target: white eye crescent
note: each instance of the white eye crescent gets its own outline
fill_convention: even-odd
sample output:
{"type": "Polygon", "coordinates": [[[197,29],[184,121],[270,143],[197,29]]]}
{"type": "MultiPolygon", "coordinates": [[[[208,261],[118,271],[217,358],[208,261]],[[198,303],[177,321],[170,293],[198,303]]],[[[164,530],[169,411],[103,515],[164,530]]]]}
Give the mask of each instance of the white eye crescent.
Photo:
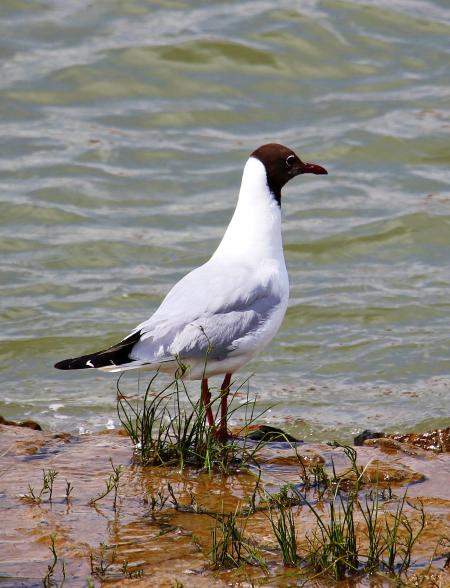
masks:
{"type": "Polygon", "coordinates": [[[290,167],[294,164],[295,160],[295,156],[291,154],[291,155],[288,156],[286,160],[286,164],[289,168],[290,167]]]}

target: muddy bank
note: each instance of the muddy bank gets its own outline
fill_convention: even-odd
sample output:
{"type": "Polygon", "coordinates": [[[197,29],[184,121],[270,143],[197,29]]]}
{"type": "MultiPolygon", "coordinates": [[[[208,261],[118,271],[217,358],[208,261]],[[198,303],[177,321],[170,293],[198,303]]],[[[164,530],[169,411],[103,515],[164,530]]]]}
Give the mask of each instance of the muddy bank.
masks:
{"type": "MultiPolygon", "coordinates": [[[[94,435],[53,434],[28,428],[0,425],[0,502],[2,526],[0,536],[0,587],[40,587],[54,558],[49,549],[53,535],[57,559],[51,579],[56,587],[62,578],[62,561],[65,567],[65,586],[86,587],[89,580],[93,586],[252,586],[296,586],[305,581],[296,569],[284,567],[266,512],[261,509],[247,518],[245,533],[264,555],[266,567],[246,565],[230,570],[215,569],[210,562],[211,530],[218,522],[210,513],[231,512],[248,504],[253,494],[258,475],[257,469],[236,472],[226,477],[185,469],[140,467],[131,463],[133,448],[128,437],[116,430],[94,435]],[[114,508],[115,490],[95,502],[91,501],[102,494],[118,466],[122,466],[114,508]],[[50,472],[55,472],[51,500],[43,479],[50,472]]],[[[358,448],[358,464],[364,468],[364,483],[387,491],[382,498],[382,508],[388,512],[407,487],[411,506],[406,507],[414,521],[413,505],[423,503],[426,515],[426,526],[414,548],[412,576],[419,567],[423,570],[434,556],[428,575],[435,575],[433,582],[421,585],[450,586],[450,577],[443,568],[448,547],[438,542],[447,533],[450,517],[450,460],[448,454],[424,450],[420,443],[405,443],[403,439],[375,439],[358,448]]],[[[274,494],[286,483],[299,484],[306,467],[334,462],[336,470],[348,470],[348,462],[342,449],[323,445],[291,445],[281,442],[269,442],[258,454],[262,490],[274,494]]],[[[305,504],[295,509],[299,549],[306,545],[306,537],[318,524],[305,504]]],[[[308,582],[308,586],[331,586],[330,582],[319,578],[308,582]]],[[[367,579],[352,581],[352,586],[369,586],[367,579]]],[[[374,585],[390,585],[387,576],[374,585]]]]}

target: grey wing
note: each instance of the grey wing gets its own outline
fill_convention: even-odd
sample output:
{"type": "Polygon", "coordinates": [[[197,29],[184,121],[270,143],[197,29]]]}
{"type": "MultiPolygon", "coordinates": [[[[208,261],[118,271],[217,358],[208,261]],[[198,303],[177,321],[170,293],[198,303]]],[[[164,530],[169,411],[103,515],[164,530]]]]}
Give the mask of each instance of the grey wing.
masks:
{"type": "Polygon", "coordinates": [[[283,298],[279,286],[272,280],[260,282],[249,273],[247,267],[238,272],[234,267],[232,276],[228,276],[222,272],[205,271],[203,266],[187,276],[171,291],[155,314],[137,328],[141,333],[141,338],[133,348],[131,355],[133,359],[143,361],[164,361],[179,356],[183,358],[204,358],[208,352],[210,358],[220,360],[224,359],[231,353],[241,347],[254,347],[259,333],[281,305],[283,298]],[[208,285],[205,291],[199,290],[200,281],[205,289],[204,279],[208,285]]]}
{"type": "Polygon", "coordinates": [[[260,331],[281,303],[281,298],[273,293],[268,293],[245,303],[240,304],[209,316],[200,317],[187,325],[176,336],[171,346],[172,352],[187,358],[204,358],[207,352],[210,359],[223,360],[231,353],[244,346],[251,346],[256,340],[260,331]]]}

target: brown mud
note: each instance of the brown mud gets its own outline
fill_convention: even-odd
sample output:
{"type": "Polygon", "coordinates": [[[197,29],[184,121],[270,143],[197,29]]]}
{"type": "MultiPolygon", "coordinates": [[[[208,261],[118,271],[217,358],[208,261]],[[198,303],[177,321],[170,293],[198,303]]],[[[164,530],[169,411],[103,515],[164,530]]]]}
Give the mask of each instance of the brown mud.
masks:
{"type": "MultiPolygon", "coordinates": [[[[187,469],[143,467],[132,464],[133,449],[129,438],[120,432],[112,431],[94,435],[55,434],[22,427],[0,425],[0,588],[40,587],[53,559],[49,548],[53,535],[58,559],[49,585],[58,586],[62,579],[62,561],[65,566],[65,587],[76,587],[97,586],[160,586],[165,587],[252,586],[283,587],[304,585],[304,572],[284,566],[266,512],[259,510],[247,518],[245,533],[264,555],[267,567],[245,565],[233,570],[214,569],[208,556],[211,546],[211,529],[218,523],[210,513],[231,512],[248,504],[258,479],[257,469],[221,476],[187,469]],[[91,500],[103,493],[112,470],[111,459],[115,467],[123,466],[115,509],[113,492],[93,504],[91,500]],[[51,501],[47,491],[35,499],[43,487],[43,470],[56,472],[51,501]],[[67,498],[67,481],[73,488],[67,498]],[[176,501],[170,496],[169,483],[176,501]]],[[[441,538],[448,535],[450,516],[450,459],[448,454],[424,450],[425,442],[405,443],[410,438],[375,439],[358,448],[358,464],[365,467],[364,482],[391,492],[381,507],[386,511],[395,510],[398,498],[406,492],[412,505],[423,503],[426,514],[426,526],[414,549],[410,585],[450,587],[450,576],[444,568],[446,546],[438,545],[441,538]],[[429,579],[415,584],[414,574],[422,578],[424,568],[429,579]]],[[[269,442],[258,454],[261,476],[260,487],[269,493],[276,493],[285,483],[299,484],[305,468],[320,464],[330,465],[333,459],[337,471],[346,471],[350,467],[342,449],[320,444],[299,444],[294,447],[282,442],[269,442]]],[[[306,544],[305,536],[316,527],[316,519],[305,505],[295,508],[299,553],[306,544]]],[[[388,576],[356,579],[338,586],[395,586],[388,576]]],[[[306,581],[305,586],[335,586],[328,580],[318,578],[306,581]]],[[[441,449],[449,445],[442,432],[432,438],[440,440],[441,449]]],[[[408,512],[414,519],[415,511],[408,505],[408,512]]]]}

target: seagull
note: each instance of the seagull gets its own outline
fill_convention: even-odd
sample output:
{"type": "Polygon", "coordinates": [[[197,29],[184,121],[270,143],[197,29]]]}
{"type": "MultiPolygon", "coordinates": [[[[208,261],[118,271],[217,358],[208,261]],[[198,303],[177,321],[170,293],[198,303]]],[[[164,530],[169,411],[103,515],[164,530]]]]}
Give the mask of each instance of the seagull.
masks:
{"type": "Polygon", "coordinates": [[[223,441],[227,438],[227,403],[232,375],[246,364],[271,341],[281,325],[288,305],[289,283],[284,256],[281,231],[281,190],[286,183],[296,176],[304,174],[327,174],[326,169],[316,164],[304,163],[290,148],[271,142],[260,147],[251,154],[244,167],[238,202],[231,220],[219,245],[208,261],[190,272],[174,285],[152,316],[137,326],[120,342],[104,350],[55,363],[55,367],[62,370],[95,369],[107,372],[119,372],[136,369],[160,370],[174,374],[179,373],[180,361],[186,370],[183,376],[193,380],[201,380],[201,395],[209,425],[223,441]],[[219,428],[215,429],[208,378],[222,374],[219,428]]]}

